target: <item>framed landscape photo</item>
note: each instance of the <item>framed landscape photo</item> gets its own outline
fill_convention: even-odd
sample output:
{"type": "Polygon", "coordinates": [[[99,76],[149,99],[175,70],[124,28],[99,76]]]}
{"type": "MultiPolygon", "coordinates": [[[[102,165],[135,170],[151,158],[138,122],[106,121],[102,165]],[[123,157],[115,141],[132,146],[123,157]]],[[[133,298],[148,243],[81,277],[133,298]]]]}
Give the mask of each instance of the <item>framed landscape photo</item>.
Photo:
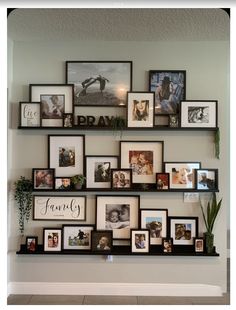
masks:
{"type": "Polygon", "coordinates": [[[33,220],[48,221],[86,221],[86,196],[51,196],[33,195],[33,220]]]}
{"type": "Polygon", "coordinates": [[[155,92],[155,114],[179,114],[179,105],[182,100],[185,100],[186,92],[186,70],[149,70],[149,91],[155,92]]]}
{"type": "Polygon", "coordinates": [[[150,244],[150,240],[149,236],[150,232],[149,230],[142,229],[135,230],[137,229],[132,229],[131,232],[131,252],[134,253],[149,253],[150,244]]]}
{"type": "Polygon", "coordinates": [[[140,196],[102,196],[98,195],[96,198],[96,230],[111,230],[113,233],[113,239],[130,239],[130,228],[138,228],[139,222],[139,214],[140,200],[140,196]]]}
{"type": "Polygon", "coordinates": [[[163,253],[172,253],[173,251],[173,238],[163,238],[162,241],[162,245],[163,253]]]}
{"type": "Polygon", "coordinates": [[[62,229],[56,228],[44,228],[43,231],[43,247],[45,252],[60,252],[62,249],[62,229]]]}
{"type": "Polygon", "coordinates": [[[168,226],[169,230],[169,234],[168,234],[172,239],[173,237],[173,245],[193,245],[194,243],[194,238],[198,236],[198,217],[186,217],[177,216],[173,217],[169,217],[169,224],[168,226]]]}
{"type": "Polygon", "coordinates": [[[64,225],[62,226],[63,236],[63,240],[62,244],[63,246],[63,250],[91,250],[91,234],[94,229],[94,225],[64,225]]]}
{"type": "Polygon", "coordinates": [[[157,190],[169,190],[170,186],[169,188],[169,173],[158,173],[157,172],[156,177],[157,190]]]}
{"type": "Polygon", "coordinates": [[[98,230],[100,231],[92,231],[92,251],[95,252],[100,253],[104,253],[108,254],[111,253],[112,249],[112,231],[102,230],[98,230]]]}
{"type": "Polygon", "coordinates": [[[66,61],[66,83],[70,83],[74,84],[74,104],[82,106],[105,106],[126,106],[127,92],[132,90],[132,61],[66,61]]]}
{"type": "Polygon", "coordinates": [[[140,227],[143,229],[148,229],[150,232],[150,243],[151,245],[156,244],[162,244],[162,238],[165,238],[167,235],[167,224],[168,210],[166,209],[141,209],[140,212],[140,220],[141,222],[140,227]]]}
{"type": "Polygon", "coordinates": [[[120,167],[123,168],[132,169],[132,182],[144,184],[145,183],[156,183],[156,172],[162,172],[163,161],[164,143],[163,141],[120,141],[120,167]]]}
{"type": "Polygon", "coordinates": [[[111,169],[111,188],[119,190],[120,189],[131,189],[132,185],[132,170],[130,169],[111,169]]]}
{"type": "Polygon", "coordinates": [[[169,173],[170,177],[170,189],[195,189],[196,181],[195,170],[200,169],[201,167],[201,163],[199,162],[165,162],[164,164],[164,168],[166,173],[169,173]]]}
{"type": "Polygon", "coordinates": [[[198,253],[203,253],[204,251],[204,239],[202,238],[194,238],[194,244],[195,252],[198,253]]]}
{"type": "Polygon", "coordinates": [[[27,252],[33,253],[37,251],[38,245],[38,237],[36,236],[27,236],[26,239],[26,248],[27,252]]]}
{"type": "Polygon", "coordinates": [[[73,113],[73,95],[74,89],[73,84],[29,84],[30,98],[31,101],[41,101],[41,113],[42,127],[63,127],[63,113],[73,113]]]}
{"type": "Polygon", "coordinates": [[[154,105],[155,93],[147,92],[128,92],[127,97],[128,106],[127,107],[127,127],[130,128],[141,127],[143,128],[148,127],[152,128],[154,125],[154,105]]]}
{"type": "Polygon", "coordinates": [[[69,177],[73,176],[77,174],[84,174],[84,159],[85,143],[85,139],[84,135],[48,135],[48,153],[49,151],[48,160],[48,166],[55,169],[55,176],[65,177],[69,177]]]}
{"type": "Polygon", "coordinates": [[[217,109],[218,101],[216,100],[188,100],[186,101],[181,101],[180,106],[181,127],[190,128],[217,128],[217,109]]]}
{"type": "Polygon", "coordinates": [[[19,105],[20,127],[41,127],[41,102],[20,102],[19,105]]]}
{"type": "Polygon", "coordinates": [[[86,156],[86,187],[89,188],[111,188],[111,169],[117,168],[118,166],[118,156],[113,156],[100,155],[96,156],[86,156]]]}
{"type": "Polygon", "coordinates": [[[32,169],[33,181],[33,189],[36,190],[53,190],[54,188],[54,181],[55,169],[36,168],[34,168],[32,169]]]}
{"type": "Polygon", "coordinates": [[[200,169],[195,171],[196,175],[196,181],[197,179],[196,185],[197,183],[196,188],[198,190],[203,190],[201,191],[208,190],[217,190],[218,188],[218,169],[200,169]]]}
{"type": "Polygon", "coordinates": [[[56,177],[55,180],[55,189],[58,190],[70,190],[72,189],[71,178],[67,177],[68,178],[64,177],[56,177]]]}

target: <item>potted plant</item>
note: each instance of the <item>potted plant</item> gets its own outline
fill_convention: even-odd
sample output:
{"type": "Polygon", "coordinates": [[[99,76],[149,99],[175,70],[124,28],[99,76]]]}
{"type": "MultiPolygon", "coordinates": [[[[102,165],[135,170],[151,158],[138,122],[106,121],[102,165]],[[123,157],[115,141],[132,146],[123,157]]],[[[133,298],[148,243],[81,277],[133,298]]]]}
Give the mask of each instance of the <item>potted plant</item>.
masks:
{"type": "Polygon", "coordinates": [[[214,252],[214,237],[213,230],[216,218],[221,207],[222,201],[222,197],[219,202],[218,200],[217,202],[216,194],[214,191],[209,201],[207,202],[207,206],[205,212],[201,200],[200,203],[201,209],[206,229],[206,231],[204,234],[206,246],[206,250],[209,254],[214,252]]]}
{"type": "Polygon", "coordinates": [[[30,217],[30,213],[32,208],[32,197],[33,185],[32,180],[26,179],[26,178],[22,176],[14,183],[15,187],[15,192],[14,197],[16,201],[16,204],[18,208],[19,224],[19,228],[21,235],[24,235],[25,221],[29,222],[28,221],[30,217]]]}
{"type": "Polygon", "coordinates": [[[81,189],[86,179],[86,177],[81,174],[77,174],[79,175],[76,175],[71,178],[71,182],[73,185],[75,189],[81,189]]]}

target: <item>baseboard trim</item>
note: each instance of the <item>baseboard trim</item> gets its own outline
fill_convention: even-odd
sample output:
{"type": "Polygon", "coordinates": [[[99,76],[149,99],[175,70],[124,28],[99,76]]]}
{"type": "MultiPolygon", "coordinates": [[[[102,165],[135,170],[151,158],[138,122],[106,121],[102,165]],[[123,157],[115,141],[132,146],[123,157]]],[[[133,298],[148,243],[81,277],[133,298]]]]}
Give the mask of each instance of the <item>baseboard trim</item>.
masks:
{"type": "Polygon", "coordinates": [[[202,284],[178,284],[172,283],[168,284],[152,283],[62,283],[40,282],[10,282],[8,285],[8,295],[15,294],[45,295],[108,295],[131,296],[222,296],[222,289],[218,286],[202,284]]]}

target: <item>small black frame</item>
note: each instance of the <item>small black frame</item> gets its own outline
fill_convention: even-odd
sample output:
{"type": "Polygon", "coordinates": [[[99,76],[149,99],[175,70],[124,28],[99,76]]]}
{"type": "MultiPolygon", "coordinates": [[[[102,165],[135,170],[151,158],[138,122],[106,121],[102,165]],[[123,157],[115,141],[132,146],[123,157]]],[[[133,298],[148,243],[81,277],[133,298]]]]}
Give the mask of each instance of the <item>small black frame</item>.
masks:
{"type": "Polygon", "coordinates": [[[37,252],[38,246],[38,236],[26,236],[26,251],[30,253],[34,253],[37,252]]]}
{"type": "Polygon", "coordinates": [[[33,168],[32,171],[33,189],[34,190],[43,190],[50,191],[55,189],[54,184],[55,173],[55,169],[53,168],[33,168]],[[51,181],[51,185],[50,187],[50,183],[51,181]]]}
{"type": "Polygon", "coordinates": [[[101,254],[102,253],[107,254],[111,254],[112,252],[112,242],[113,240],[112,235],[112,231],[106,230],[102,230],[96,231],[98,230],[93,230],[91,231],[92,237],[91,244],[92,246],[91,250],[93,253],[97,253],[101,254]]]}
{"type": "Polygon", "coordinates": [[[204,168],[201,169],[197,169],[195,172],[196,188],[196,190],[201,191],[209,191],[218,190],[218,169],[204,168]]]}
{"type": "Polygon", "coordinates": [[[125,169],[119,168],[121,169],[116,168],[118,169],[111,169],[111,189],[118,190],[128,190],[132,189],[132,169],[125,169]],[[129,177],[126,179],[121,180],[121,176],[122,174],[125,176],[124,172],[128,174],[129,177]],[[113,177],[116,172],[117,176],[117,182],[115,182],[114,177],[113,177]]]}

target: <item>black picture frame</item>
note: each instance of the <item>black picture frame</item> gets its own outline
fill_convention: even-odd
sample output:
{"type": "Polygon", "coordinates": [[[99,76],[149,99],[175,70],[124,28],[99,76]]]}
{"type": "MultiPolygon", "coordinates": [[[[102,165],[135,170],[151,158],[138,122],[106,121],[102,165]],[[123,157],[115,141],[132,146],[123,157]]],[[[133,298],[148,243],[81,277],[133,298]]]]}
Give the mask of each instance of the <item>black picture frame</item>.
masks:
{"type": "Polygon", "coordinates": [[[33,189],[34,190],[40,190],[49,191],[54,190],[55,186],[54,188],[55,169],[51,168],[33,168],[32,171],[33,189]]]}
{"type": "Polygon", "coordinates": [[[180,119],[179,114],[170,114],[169,117],[169,127],[172,128],[179,128],[180,126],[180,119]]]}
{"type": "Polygon", "coordinates": [[[20,102],[19,103],[19,127],[21,128],[40,127],[42,126],[41,113],[41,103],[40,101],[36,102],[30,102],[22,101],[20,102]]]}
{"type": "Polygon", "coordinates": [[[71,177],[55,177],[54,180],[54,186],[55,190],[62,191],[69,191],[74,188],[73,187],[71,181],[71,177]]]}
{"type": "Polygon", "coordinates": [[[162,238],[162,249],[163,253],[169,254],[167,253],[173,253],[173,238],[162,238]]]}
{"type": "Polygon", "coordinates": [[[205,251],[205,242],[204,238],[200,237],[196,237],[195,239],[194,237],[194,249],[195,253],[204,253],[205,251]]]}
{"type": "Polygon", "coordinates": [[[218,169],[207,168],[195,170],[196,189],[199,191],[217,191],[218,189],[218,169]]]}
{"type": "Polygon", "coordinates": [[[156,173],[156,187],[158,191],[165,191],[170,189],[170,174],[168,173],[161,172],[163,173],[156,173]]]}
{"type": "Polygon", "coordinates": [[[38,248],[38,236],[26,236],[26,244],[25,242],[26,247],[26,251],[29,253],[33,253],[37,252],[38,248]]]}
{"type": "Polygon", "coordinates": [[[44,252],[57,252],[57,253],[62,251],[62,228],[50,227],[48,228],[43,228],[43,248],[44,252]],[[58,240],[53,240],[56,239],[58,240]]]}
{"type": "Polygon", "coordinates": [[[62,117],[63,119],[63,128],[73,128],[74,126],[74,114],[72,113],[63,113],[62,117]]]}
{"type": "Polygon", "coordinates": [[[150,231],[147,229],[131,229],[131,234],[130,238],[131,242],[131,253],[134,254],[148,254],[150,250],[150,231]]]}
{"type": "Polygon", "coordinates": [[[113,248],[112,242],[113,240],[112,235],[112,231],[106,230],[102,230],[96,231],[98,230],[94,230],[91,232],[92,236],[92,240],[91,242],[92,246],[91,250],[93,253],[97,253],[101,254],[103,253],[107,255],[112,253],[112,246],[113,248]]]}
{"type": "Polygon", "coordinates": [[[132,169],[120,169],[116,168],[118,169],[111,169],[111,189],[116,190],[128,190],[132,189],[132,169]],[[115,179],[115,174],[117,174],[117,175],[115,179]]]}

